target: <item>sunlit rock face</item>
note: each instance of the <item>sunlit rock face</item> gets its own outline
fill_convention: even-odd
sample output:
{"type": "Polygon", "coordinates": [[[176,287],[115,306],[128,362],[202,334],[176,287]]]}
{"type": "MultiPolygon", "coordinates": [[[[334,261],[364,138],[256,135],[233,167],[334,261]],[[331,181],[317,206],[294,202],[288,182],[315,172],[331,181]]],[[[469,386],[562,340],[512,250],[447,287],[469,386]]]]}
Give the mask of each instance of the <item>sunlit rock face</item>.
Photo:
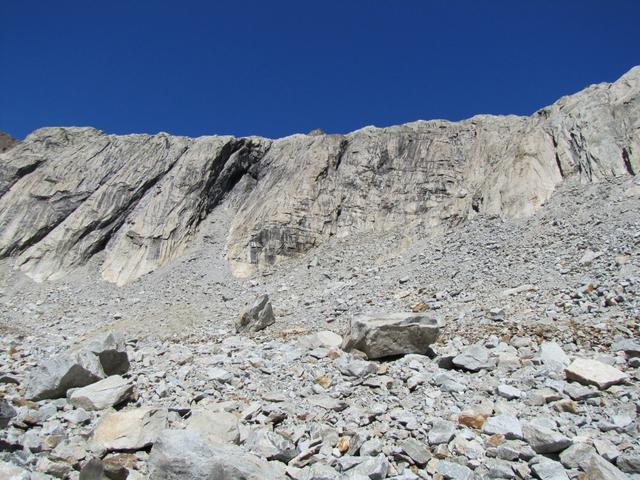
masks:
{"type": "Polygon", "coordinates": [[[226,255],[234,272],[242,276],[284,258],[308,251],[331,237],[378,230],[428,231],[440,225],[452,226],[473,216],[486,215],[514,218],[530,215],[551,196],[556,186],[569,176],[588,182],[640,172],[640,66],[613,83],[596,85],[561,100],[529,117],[481,115],[461,122],[422,121],[386,128],[367,127],[346,135],[326,135],[320,131],[273,140],[257,137],[239,138],[220,136],[189,138],[165,134],[114,136],[89,128],[46,128],[35,131],[22,142],[0,137],[0,256],[15,256],[16,266],[37,281],[59,278],[101,251],[103,278],[120,285],[129,282],[179,256],[196,241],[200,223],[217,208],[230,211],[226,255]]]}

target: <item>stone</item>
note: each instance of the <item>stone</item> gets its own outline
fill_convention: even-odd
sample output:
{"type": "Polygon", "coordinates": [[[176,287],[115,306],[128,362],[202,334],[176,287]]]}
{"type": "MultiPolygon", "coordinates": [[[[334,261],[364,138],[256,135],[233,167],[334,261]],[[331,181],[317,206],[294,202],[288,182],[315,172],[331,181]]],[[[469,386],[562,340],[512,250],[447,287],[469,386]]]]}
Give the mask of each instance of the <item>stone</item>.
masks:
{"type": "Polygon", "coordinates": [[[523,432],[521,423],[517,418],[506,414],[501,414],[499,415],[491,416],[486,420],[482,429],[483,433],[490,435],[499,434],[503,435],[507,439],[523,439],[523,432]]]}
{"type": "Polygon", "coordinates": [[[299,344],[304,347],[310,349],[319,347],[328,348],[339,349],[343,342],[343,337],[337,333],[327,330],[322,331],[303,337],[299,340],[299,344]]]}
{"type": "Polygon", "coordinates": [[[320,395],[314,395],[307,398],[307,401],[312,405],[322,408],[326,410],[341,411],[347,408],[348,404],[342,400],[336,399],[326,395],[318,394],[320,395]]]}
{"type": "Polygon", "coordinates": [[[69,389],[86,386],[96,382],[105,377],[103,369],[97,356],[87,350],[74,353],[59,355],[44,362],[31,372],[28,378],[25,396],[29,399],[36,401],[47,399],[63,398],[69,389]]]}
{"type": "Polygon", "coordinates": [[[431,458],[431,454],[425,445],[417,440],[413,438],[409,438],[404,441],[400,445],[403,451],[414,461],[416,465],[422,466],[427,464],[431,458]]]}
{"type": "Polygon", "coordinates": [[[586,472],[586,480],[628,480],[628,476],[611,463],[597,455],[592,456],[586,472]]]}
{"type": "Polygon", "coordinates": [[[428,433],[428,440],[431,445],[436,445],[440,444],[447,443],[452,439],[455,433],[456,427],[455,423],[448,421],[439,419],[434,421],[432,426],[428,433]]]}
{"type": "Polygon", "coordinates": [[[558,432],[532,422],[526,422],[523,427],[523,436],[525,441],[533,448],[536,453],[542,454],[557,453],[562,451],[571,445],[571,440],[558,432]]]}
{"type": "Polygon", "coordinates": [[[299,452],[293,443],[288,440],[281,435],[268,429],[257,429],[250,432],[244,444],[244,446],[248,451],[268,460],[276,460],[287,463],[298,455],[299,452]]]}
{"type": "Polygon", "coordinates": [[[30,480],[29,472],[21,467],[15,465],[4,461],[0,461],[0,478],[7,480],[30,480]]]}
{"type": "Polygon", "coordinates": [[[196,409],[192,411],[187,423],[186,429],[197,433],[206,441],[211,444],[227,444],[231,443],[236,444],[240,441],[239,421],[238,417],[231,413],[223,411],[211,411],[200,409],[196,409]]]}
{"type": "Polygon", "coordinates": [[[252,305],[245,308],[241,313],[236,323],[236,332],[258,332],[275,323],[275,318],[270,300],[269,299],[268,295],[261,295],[254,301],[252,305]]]}
{"type": "Polygon", "coordinates": [[[495,365],[490,361],[488,349],[483,346],[483,345],[477,344],[466,348],[458,355],[454,357],[452,361],[454,366],[467,371],[474,372],[481,371],[479,370],[492,368],[495,365]]]}
{"type": "Polygon", "coordinates": [[[514,387],[509,385],[502,384],[498,386],[497,391],[498,395],[508,400],[517,399],[521,398],[524,395],[522,391],[514,387]]]}
{"type": "Polygon", "coordinates": [[[100,362],[105,375],[107,376],[116,375],[121,375],[127,372],[130,366],[125,343],[125,335],[121,332],[108,332],[90,340],[85,348],[91,352],[98,356],[100,362]]]}
{"type": "Polygon", "coordinates": [[[473,480],[473,471],[466,466],[457,463],[441,460],[437,462],[436,470],[444,479],[449,480],[473,480]]]}
{"type": "Polygon", "coordinates": [[[617,457],[616,463],[619,469],[623,472],[627,473],[640,474],[640,453],[637,451],[626,451],[617,457]]]}
{"type": "Polygon", "coordinates": [[[539,353],[540,358],[544,365],[555,370],[563,370],[570,362],[569,358],[560,346],[555,342],[547,342],[549,341],[541,343],[539,353]]]}
{"type": "Polygon", "coordinates": [[[71,404],[78,408],[82,408],[86,410],[101,410],[119,405],[128,399],[133,392],[133,386],[126,380],[118,375],[113,375],[105,379],[79,389],[73,391],[69,398],[71,404]]]}
{"type": "Polygon", "coordinates": [[[560,453],[560,460],[563,466],[567,468],[579,468],[584,471],[587,469],[592,455],[596,455],[596,451],[594,447],[585,443],[576,442],[560,453]]]}
{"type": "Polygon", "coordinates": [[[167,410],[151,407],[144,407],[135,409],[119,411],[105,414],[98,423],[91,437],[91,444],[108,451],[115,451],[138,450],[151,446],[155,441],[160,432],[167,427],[167,410]]]}
{"type": "Polygon", "coordinates": [[[627,379],[627,375],[614,367],[595,360],[579,358],[575,360],[566,368],[565,373],[568,380],[574,380],[586,385],[593,385],[602,390],[606,389],[611,386],[622,382],[627,379]]]}
{"type": "Polygon", "coordinates": [[[389,467],[389,462],[384,454],[381,453],[375,457],[369,457],[352,469],[348,470],[349,478],[355,480],[359,478],[374,480],[382,480],[387,478],[389,467]]]}
{"type": "Polygon", "coordinates": [[[569,480],[569,477],[566,472],[561,463],[549,459],[545,459],[537,463],[531,465],[531,469],[538,479],[543,480],[569,480]]]}
{"type": "Polygon", "coordinates": [[[361,378],[376,373],[378,369],[377,365],[372,362],[355,358],[350,355],[343,355],[334,360],[334,365],[343,375],[361,378]]]}
{"type": "Polygon", "coordinates": [[[17,412],[7,400],[3,398],[0,398],[0,429],[3,429],[7,427],[12,419],[17,415],[17,412]]]}
{"type": "Polygon", "coordinates": [[[285,477],[284,470],[265,460],[244,451],[239,446],[227,444],[213,445],[208,443],[196,432],[184,430],[163,430],[152,447],[149,461],[150,477],[155,480],[174,480],[179,479],[206,480],[210,479],[223,480],[279,480],[285,477]]]}
{"type": "Polygon", "coordinates": [[[376,359],[385,357],[415,353],[424,354],[430,345],[436,341],[440,332],[440,322],[433,316],[426,314],[395,313],[391,314],[360,316],[353,319],[350,324],[350,330],[343,343],[343,349],[347,351],[355,349],[365,353],[369,359],[376,359]]]}

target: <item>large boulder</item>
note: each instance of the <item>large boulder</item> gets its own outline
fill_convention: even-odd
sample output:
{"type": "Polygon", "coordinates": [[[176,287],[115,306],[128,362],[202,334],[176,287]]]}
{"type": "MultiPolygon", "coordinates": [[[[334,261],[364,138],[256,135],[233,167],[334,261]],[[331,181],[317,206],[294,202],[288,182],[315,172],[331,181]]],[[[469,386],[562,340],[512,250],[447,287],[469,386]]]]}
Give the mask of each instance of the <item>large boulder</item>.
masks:
{"type": "Polygon", "coordinates": [[[186,426],[187,430],[193,431],[201,435],[209,444],[219,444],[238,443],[240,438],[239,423],[239,419],[234,414],[224,411],[210,411],[198,409],[192,411],[186,426]]]}
{"type": "Polygon", "coordinates": [[[64,397],[69,389],[87,386],[105,377],[99,358],[90,351],[80,351],[72,354],[63,354],[49,359],[32,371],[27,381],[26,398],[36,401],[47,399],[52,399],[64,397]]]}
{"type": "Polygon", "coordinates": [[[249,306],[242,311],[236,323],[236,332],[258,332],[275,323],[275,318],[270,300],[269,299],[268,295],[260,295],[251,306],[249,306]]]}
{"type": "Polygon", "coordinates": [[[235,445],[211,445],[196,432],[187,430],[164,430],[158,438],[151,451],[150,460],[150,478],[154,480],[175,480],[179,479],[200,480],[273,480],[285,478],[284,468],[279,468],[276,463],[271,463],[247,452],[235,445]]]}
{"type": "Polygon", "coordinates": [[[117,332],[109,332],[93,339],[79,347],[44,361],[32,371],[27,381],[25,396],[29,399],[36,401],[64,397],[69,389],[84,387],[112,375],[124,374],[130,366],[125,346],[124,334],[117,332]]]}
{"type": "Polygon", "coordinates": [[[127,372],[130,366],[128,356],[126,351],[125,338],[123,332],[109,332],[95,338],[88,343],[86,348],[99,357],[104,372],[106,376],[115,375],[121,375],[127,372]]]}
{"type": "Polygon", "coordinates": [[[593,385],[602,390],[606,389],[615,384],[621,383],[628,378],[626,374],[616,368],[596,360],[577,358],[565,369],[565,373],[568,380],[574,380],[586,385],[593,385]]]}
{"type": "Polygon", "coordinates": [[[394,314],[387,314],[360,316],[355,318],[351,321],[350,331],[343,343],[343,349],[348,351],[354,349],[364,352],[370,360],[391,356],[415,353],[424,354],[430,345],[436,341],[439,335],[441,326],[438,319],[428,314],[396,313],[394,314]]]}
{"type": "Polygon", "coordinates": [[[109,413],[102,418],[94,430],[90,443],[96,448],[111,451],[139,450],[151,446],[155,441],[160,432],[167,427],[167,409],[149,407],[140,408],[109,413]]]}
{"type": "Polygon", "coordinates": [[[118,375],[114,375],[85,387],[77,389],[71,393],[69,400],[75,407],[87,410],[100,410],[121,404],[130,397],[133,391],[133,386],[126,380],[118,375]]]}

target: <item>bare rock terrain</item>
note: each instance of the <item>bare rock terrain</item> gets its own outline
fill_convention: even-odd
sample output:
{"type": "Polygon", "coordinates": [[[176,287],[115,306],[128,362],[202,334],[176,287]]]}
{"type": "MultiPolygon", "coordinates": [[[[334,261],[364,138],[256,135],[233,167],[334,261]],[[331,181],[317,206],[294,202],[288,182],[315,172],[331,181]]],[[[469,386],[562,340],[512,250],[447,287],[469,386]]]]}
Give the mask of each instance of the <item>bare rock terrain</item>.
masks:
{"type": "Polygon", "coordinates": [[[640,178],[640,68],[636,67],[615,83],[594,85],[528,117],[479,116],[462,122],[428,121],[381,129],[369,127],[347,135],[297,135],[283,139],[217,137],[185,138],[166,134],[113,136],[88,128],[49,128],[38,130],[0,156],[0,478],[15,479],[423,479],[640,479],[640,178]]]}

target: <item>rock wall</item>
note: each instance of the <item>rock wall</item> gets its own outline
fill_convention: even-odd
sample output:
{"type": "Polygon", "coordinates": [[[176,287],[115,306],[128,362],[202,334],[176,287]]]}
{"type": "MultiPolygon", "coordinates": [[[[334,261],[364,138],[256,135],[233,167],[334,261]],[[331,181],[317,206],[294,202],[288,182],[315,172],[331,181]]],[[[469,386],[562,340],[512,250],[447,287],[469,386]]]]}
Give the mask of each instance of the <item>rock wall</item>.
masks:
{"type": "Polygon", "coordinates": [[[640,172],[640,67],[636,67],[614,83],[595,85],[526,117],[481,115],[461,122],[422,121],[386,128],[367,127],[347,135],[296,135],[276,140],[222,136],[187,138],[165,134],[114,136],[89,128],[43,128],[0,155],[0,256],[15,256],[16,266],[37,281],[58,278],[103,250],[107,250],[101,271],[105,279],[122,285],[180,255],[191,243],[201,221],[216,208],[232,208],[235,214],[227,238],[227,257],[237,275],[250,274],[255,268],[306,251],[331,237],[375,230],[432,228],[440,223],[453,224],[478,215],[498,215],[509,219],[529,215],[543,204],[565,177],[576,176],[588,182],[640,172]]]}

